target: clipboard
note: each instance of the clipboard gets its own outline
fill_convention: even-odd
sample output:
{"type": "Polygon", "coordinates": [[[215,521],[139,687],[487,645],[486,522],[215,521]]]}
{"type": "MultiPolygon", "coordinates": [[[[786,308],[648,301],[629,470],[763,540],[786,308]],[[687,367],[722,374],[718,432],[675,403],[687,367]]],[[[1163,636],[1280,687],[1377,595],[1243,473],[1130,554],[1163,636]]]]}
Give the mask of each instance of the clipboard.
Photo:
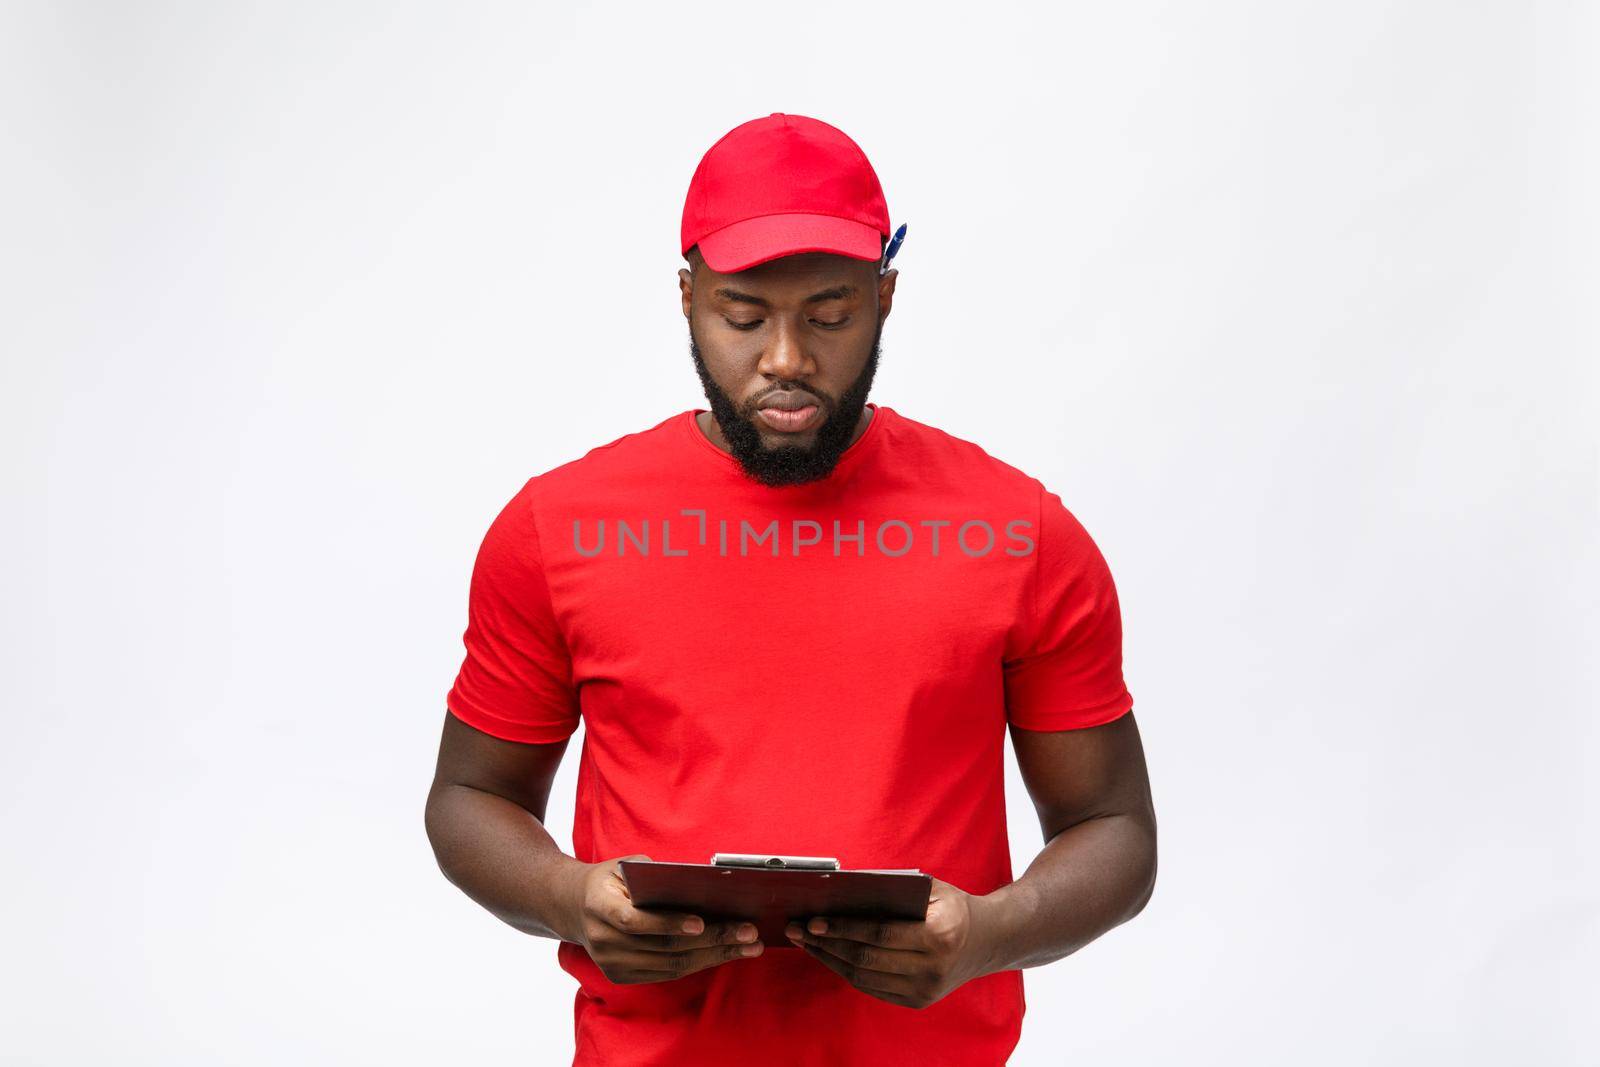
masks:
{"type": "Polygon", "coordinates": [[[915,921],[924,921],[931,896],[931,877],[917,869],[840,869],[837,858],[716,853],[707,864],[628,860],[618,862],[621,875],[635,907],[681,910],[700,915],[708,925],[719,920],[746,920],[757,926],[757,939],[770,948],[797,948],[785,933],[786,924],[819,915],[854,916],[915,921]]]}

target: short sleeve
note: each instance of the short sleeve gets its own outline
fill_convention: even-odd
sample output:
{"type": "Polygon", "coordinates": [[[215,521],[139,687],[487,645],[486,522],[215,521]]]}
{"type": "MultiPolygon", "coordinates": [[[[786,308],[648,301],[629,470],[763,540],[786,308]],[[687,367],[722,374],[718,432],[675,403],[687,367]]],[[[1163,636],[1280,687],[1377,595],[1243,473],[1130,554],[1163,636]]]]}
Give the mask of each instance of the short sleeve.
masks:
{"type": "Polygon", "coordinates": [[[1084,728],[1108,723],[1132,709],[1133,702],[1123,678],[1120,606],[1111,573],[1095,542],[1057,495],[1039,486],[1039,520],[1031,587],[1023,598],[1027,620],[1015,629],[1003,663],[1007,721],[1021,728],[1046,731],[1084,728]]]}
{"type": "Polygon", "coordinates": [[[534,519],[531,481],[506,505],[491,524],[477,554],[470,585],[464,661],[447,698],[447,707],[457,718],[486,733],[510,741],[544,743],[564,740],[577,729],[580,708],[572,682],[571,659],[557,622],[543,570],[540,546],[534,519]]]}

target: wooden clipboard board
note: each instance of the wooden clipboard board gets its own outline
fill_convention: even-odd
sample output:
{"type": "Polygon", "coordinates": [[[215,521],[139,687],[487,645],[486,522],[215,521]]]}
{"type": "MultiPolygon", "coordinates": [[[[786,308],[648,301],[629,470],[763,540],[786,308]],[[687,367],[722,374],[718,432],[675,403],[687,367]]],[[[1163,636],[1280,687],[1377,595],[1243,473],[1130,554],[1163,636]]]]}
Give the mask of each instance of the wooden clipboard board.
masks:
{"type": "Polygon", "coordinates": [[[708,925],[716,921],[736,919],[755,923],[759,940],[768,947],[795,948],[784,932],[788,923],[820,915],[853,916],[924,921],[931,896],[931,876],[916,870],[839,869],[836,859],[821,857],[766,857],[717,853],[708,864],[621,860],[618,867],[634,905],[642,909],[656,908],[687,911],[702,917],[708,925]]]}

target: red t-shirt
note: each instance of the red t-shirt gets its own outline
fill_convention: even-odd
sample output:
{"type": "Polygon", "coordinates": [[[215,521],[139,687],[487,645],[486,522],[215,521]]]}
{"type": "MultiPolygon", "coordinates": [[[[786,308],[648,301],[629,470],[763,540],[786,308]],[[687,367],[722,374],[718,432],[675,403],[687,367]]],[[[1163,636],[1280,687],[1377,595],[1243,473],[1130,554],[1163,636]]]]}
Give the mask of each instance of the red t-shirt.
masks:
{"type": "MultiPolygon", "coordinates": [[[[1006,725],[1052,731],[1106,724],[1133,707],[1122,673],[1120,611],[1111,575],[1093,540],[1053,492],[978,447],[874,403],[868,426],[826,479],[802,486],[764,487],[703,435],[691,409],[530,479],[490,525],[472,575],[465,659],[447,702],[459,719],[498,738],[535,744],[562,740],[584,723],[572,847],[585,863],[641,852],[658,861],[708,863],[714,851],[832,856],[845,868],[916,868],[977,895],[1012,882],[1002,778],[1006,725]]],[[[558,961],[580,984],[575,1000],[576,1064],[612,1067],[724,1063],[1002,1065],[1018,1041],[1025,1005],[1021,970],[976,978],[923,1010],[901,1007],[862,993],[810,955],[786,944],[669,982],[612,984],[579,944],[559,942],[558,961]]]]}

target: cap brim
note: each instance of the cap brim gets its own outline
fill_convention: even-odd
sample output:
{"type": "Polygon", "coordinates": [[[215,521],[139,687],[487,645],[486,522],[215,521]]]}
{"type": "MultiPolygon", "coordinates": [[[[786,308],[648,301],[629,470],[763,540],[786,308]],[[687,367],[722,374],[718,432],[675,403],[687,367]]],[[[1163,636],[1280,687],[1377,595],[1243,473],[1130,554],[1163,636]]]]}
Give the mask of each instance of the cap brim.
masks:
{"type": "Polygon", "coordinates": [[[790,213],[756,217],[732,224],[703,237],[696,243],[706,265],[718,273],[735,273],[783,256],[812,252],[830,253],[870,261],[881,259],[883,235],[873,226],[838,217],[810,214],[790,213]]]}

